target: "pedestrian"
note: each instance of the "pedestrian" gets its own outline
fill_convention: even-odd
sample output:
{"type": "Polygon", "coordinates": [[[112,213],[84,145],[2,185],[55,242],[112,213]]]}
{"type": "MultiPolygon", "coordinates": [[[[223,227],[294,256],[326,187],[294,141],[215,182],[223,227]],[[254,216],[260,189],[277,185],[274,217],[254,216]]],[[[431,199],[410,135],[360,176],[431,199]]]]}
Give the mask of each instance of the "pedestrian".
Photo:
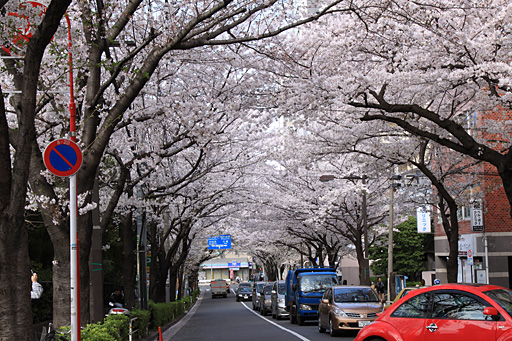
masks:
{"type": "Polygon", "coordinates": [[[39,299],[41,296],[43,292],[43,288],[41,284],[39,283],[38,282],[38,278],[37,273],[32,273],[31,279],[32,283],[31,295],[31,299],[39,299]]]}
{"type": "Polygon", "coordinates": [[[371,284],[371,288],[374,290],[376,290],[376,287],[374,282],[372,280],[371,284]]]}
{"type": "Polygon", "coordinates": [[[385,299],[384,295],[385,289],[384,283],[382,281],[380,277],[379,277],[377,282],[375,286],[376,288],[379,299],[379,300],[383,301],[385,299]]]}
{"type": "Polygon", "coordinates": [[[113,304],[118,303],[123,306],[124,304],[124,295],[122,291],[118,288],[115,288],[114,292],[111,294],[110,298],[110,302],[115,303],[113,304]]]}
{"type": "Polygon", "coordinates": [[[426,284],[424,279],[421,279],[421,287],[425,287],[426,284]]]}

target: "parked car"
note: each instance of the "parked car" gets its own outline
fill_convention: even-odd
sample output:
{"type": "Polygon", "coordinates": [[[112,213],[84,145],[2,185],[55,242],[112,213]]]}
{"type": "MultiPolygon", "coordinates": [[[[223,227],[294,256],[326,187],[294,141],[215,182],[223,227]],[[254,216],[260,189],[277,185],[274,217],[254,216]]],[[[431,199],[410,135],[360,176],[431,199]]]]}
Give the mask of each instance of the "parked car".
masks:
{"type": "Polygon", "coordinates": [[[259,301],[259,309],[258,309],[261,315],[266,316],[271,310],[271,295],[274,282],[267,282],[264,287],[261,294],[259,301]]]}
{"type": "Polygon", "coordinates": [[[322,333],[328,330],[331,336],[337,335],[339,331],[359,330],[373,321],[377,318],[377,314],[383,311],[384,307],[383,303],[378,297],[377,293],[369,286],[333,286],[326,290],[319,305],[318,312],[318,330],[322,333]]]}
{"type": "Polygon", "coordinates": [[[252,292],[252,309],[254,310],[258,310],[259,308],[259,304],[260,296],[266,282],[254,282],[252,292]]]}
{"type": "Polygon", "coordinates": [[[271,310],[272,318],[275,319],[287,318],[289,315],[285,308],[285,300],[286,284],[285,280],[275,281],[272,288],[271,301],[271,310]]]}
{"type": "Polygon", "coordinates": [[[392,305],[379,316],[376,321],[362,329],[354,341],[383,340],[388,341],[401,340],[405,341],[428,340],[445,341],[474,340],[482,341],[499,340],[512,340],[512,293],[510,289],[494,285],[476,284],[445,284],[410,291],[407,295],[392,305]]]}
{"type": "Polygon", "coordinates": [[[235,293],[236,297],[236,301],[251,301],[252,299],[252,283],[247,282],[243,282],[239,284],[235,293]]]}

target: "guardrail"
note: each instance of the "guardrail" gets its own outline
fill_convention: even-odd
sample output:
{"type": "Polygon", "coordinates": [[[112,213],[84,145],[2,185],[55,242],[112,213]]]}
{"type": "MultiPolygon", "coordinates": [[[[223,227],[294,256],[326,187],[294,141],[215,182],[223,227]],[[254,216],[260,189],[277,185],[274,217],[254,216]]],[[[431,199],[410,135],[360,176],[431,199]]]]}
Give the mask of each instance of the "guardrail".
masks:
{"type": "Polygon", "coordinates": [[[134,330],[133,329],[133,321],[137,320],[139,318],[137,317],[130,319],[129,330],[129,341],[130,341],[134,340],[132,339],[132,335],[138,331],[138,329],[134,330]]]}

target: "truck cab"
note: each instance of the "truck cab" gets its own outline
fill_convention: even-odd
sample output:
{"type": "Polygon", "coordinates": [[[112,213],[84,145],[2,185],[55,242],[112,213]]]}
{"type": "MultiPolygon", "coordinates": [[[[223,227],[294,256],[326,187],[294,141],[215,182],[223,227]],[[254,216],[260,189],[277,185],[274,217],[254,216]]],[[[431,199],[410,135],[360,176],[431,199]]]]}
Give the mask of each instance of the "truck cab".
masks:
{"type": "Polygon", "coordinates": [[[285,298],[286,308],[289,313],[291,323],[297,323],[302,326],[306,320],[313,320],[318,318],[318,306],[325,290],[330,287],[338,284],[338,276],[333,268],[301,268],[289,271],[286,280],[286,293],[285,298]]]}

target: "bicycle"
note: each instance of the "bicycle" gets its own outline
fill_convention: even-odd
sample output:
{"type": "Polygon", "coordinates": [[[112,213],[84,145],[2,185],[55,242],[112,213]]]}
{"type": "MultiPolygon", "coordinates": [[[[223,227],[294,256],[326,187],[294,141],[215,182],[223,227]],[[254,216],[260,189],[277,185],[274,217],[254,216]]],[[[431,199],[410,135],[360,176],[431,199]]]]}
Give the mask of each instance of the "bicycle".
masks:
{"type": "Polygon", "coordinates": [[[61,335],[56,335],[56,331],[53,327],[53,324],[50,322],[47,327],[43,327],[43,331],[41,335],[40,341],[67,341],[69,340],[65,337],[61,335]]]}

